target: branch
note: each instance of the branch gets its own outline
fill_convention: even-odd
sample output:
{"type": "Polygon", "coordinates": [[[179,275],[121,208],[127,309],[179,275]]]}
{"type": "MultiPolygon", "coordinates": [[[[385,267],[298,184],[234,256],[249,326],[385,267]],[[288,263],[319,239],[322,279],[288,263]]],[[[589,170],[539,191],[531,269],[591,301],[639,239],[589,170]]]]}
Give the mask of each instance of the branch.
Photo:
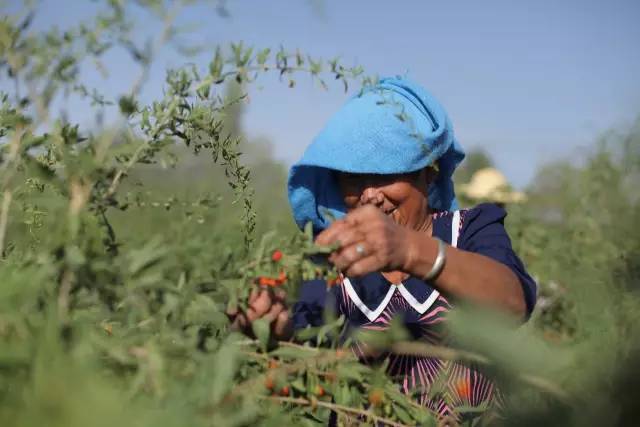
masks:
{"type": "Polygon", "coordinates": [[[17,162],[21,138],[26,132],[21,128],[16,128],[15,132],[9,146],[9,152],[5,166],[5,175],[2,183],[3,193],[2,207],[0,213],[0,257],[4,257],[5,241],[10,207],[13,196],[13,191],[9,188],[17,166],[17,162]]]}
{"type": "MultiPolygon", "coordinates": [[[[484,365],[490,365],[491,363],[487,357],[470,352],[458,350],[441,346],[436,346],[420,342],[399,342],[391,345],[391,352],[398,354],[433,357],[447,360],[472,362],[484,365]]],[[[569,399],[569,395],[561,387],[546,379],[538,376],[527,374],[517,373],[517,377],[523,382],[540,390],[548,393],[566,403],[569,399]]]]}
{"type": "Polygon", "coordinates": [[[485,365],[489,364],[489,359],[483,356],[471,352],[459,350],[442,346],[438,346],[416,341],[407,341],[394,343],[390,347],[390,352],[397,354],[416,356],[433,357],[445,360],[473,362],[485,365]]]}
{"type": "Polygon", "coordinates": [[[155,41],[150,54],[149,59],[145,65],[140,75],[133,85],[130,91],[130,95],[138,94],[141,89],[149,70],[154,57],[157,55],[158,51],[162,48],[169,38],[174,21],[178,15],[180,10],[183,5],[183,1],[176,1],[172,9],[164,16],[163,27],[161,34],[155,41]]]}
{"type": "Polygon", "coordinates": [[[4,246],[7,226],[8,220],[8,215],[10,206],[12,199],[12,191],[6,188],[3,194],[2,205],[0,215],[0,257],[4,257],[4,246]]]}
{"type": "Polygon", "coordinates": [[[346,406],[318,400],[313,401],[302,398],[294,398],[275,396],[259,396],[260,398],[283,403],[290,403],[303,406],[318,406],[339,412],[365,417],[377,423],[382,423],[385,425],[396,427],[411,427],[409,426],[378,415],[370,411],[346,406]]]}
{"type": "Polygon", "coordinates": [[[103,198],[103,199],[107,199],[111,197],[116,191],[120,182],[122,177],[134,166],[143,150],[147,148],[149,144],[149,140],[145,140],[136,150],[132,155],[126,165],[117,172],[112,181],[108,189],[103,198]]]}
{"type": "MultiPolygon", "coordinates": [[[[149,59],[143,67],[142,71],[139,76],[133,84],[129,92],[130,96],[138,94],[147,75],[154,58],[170,36],[173,23],[183,3],[182,1],[177,1],[174,5],[173,9],[166,14],[163,25],[163,29],[159,37],[155,41],[149,59]]],[[[148,145],[150,141],[146,140],[136,150],[125,166],[125,167],[119,170],[114,177],[104,198],[106,199],[112,196],[116,191],[121,179],[136,163],[140,155],[148,145]]]]}

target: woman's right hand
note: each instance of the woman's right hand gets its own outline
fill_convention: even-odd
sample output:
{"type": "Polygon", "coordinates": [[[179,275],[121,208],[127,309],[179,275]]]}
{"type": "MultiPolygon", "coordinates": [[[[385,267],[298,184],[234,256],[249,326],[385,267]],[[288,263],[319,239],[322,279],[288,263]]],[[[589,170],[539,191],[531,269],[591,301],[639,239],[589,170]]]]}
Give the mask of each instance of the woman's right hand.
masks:
{"type": "Polygon", "coordinates": [[[277,340],[289,340],[293,334],[293,326],[286,303],[286,294],[282,289],[274,290],[271,288],[253,289],[249,297],[248,306],[246,312],[237,308],[234,310],[227,310],[227,314],[231,321],[231,325],[232,329],[238,330],[249,336],[253,337],[252,323],[256,320],[261,319],[265,319],[270,323],[273,338],[277,340]]]}

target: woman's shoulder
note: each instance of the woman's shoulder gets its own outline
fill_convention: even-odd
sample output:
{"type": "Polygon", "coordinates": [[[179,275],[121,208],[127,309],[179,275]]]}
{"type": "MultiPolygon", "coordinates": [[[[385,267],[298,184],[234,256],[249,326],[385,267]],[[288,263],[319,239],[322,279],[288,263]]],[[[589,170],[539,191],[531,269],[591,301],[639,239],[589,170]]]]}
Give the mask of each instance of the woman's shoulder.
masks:
{"type": "Polygon", "coordinates": [[[502,207],[493,203],[482,203],[470,208],[461,210],[461,219],[462,225],[461,233],[477,230],[488,225],[496,223],[503,225],[507,214],[506,210],[502,207]]]}
{"type": "Polygon", "coordinates": [[[507,213],[503,207],[493,203],[483,203],[461,211],[460,239],[459,242],[460,247],[466,249],[472,249],[478,246],[500,246],[511,247],[511,240],[505,227],[505,220],[507,213]]]}
{"type": "Polygon", "coordinates": [[[496,224],[503,225],[507,214],[505,210],[498,205],[491,203],[483,203],[475,206],[454,211],[438,211],[433,214],[433,220],[434,234],[450,243],[453,232],[453,229],[457,227],[457,234],[462,238],[474,234],[492,224],[496,224]]]}

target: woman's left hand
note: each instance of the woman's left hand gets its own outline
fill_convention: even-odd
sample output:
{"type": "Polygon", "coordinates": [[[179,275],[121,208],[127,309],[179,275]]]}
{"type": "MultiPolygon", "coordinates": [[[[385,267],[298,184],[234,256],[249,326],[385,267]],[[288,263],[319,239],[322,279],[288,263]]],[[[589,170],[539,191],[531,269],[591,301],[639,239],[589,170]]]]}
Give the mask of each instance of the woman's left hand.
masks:
{"type": "Polygon", "coordinates": [[[316,241],[317,245],[331,245],[339,242],[341,247],[330,255],[329,260],[344,274],[348,276],[359,276],[376,271],[404,270],[408,262],[410,230],[397,224],[379,209],[371,205],[367,205],[356,209],[349,213],[342,219],[334,221],[329,227],[317,236],[316,241]]]}

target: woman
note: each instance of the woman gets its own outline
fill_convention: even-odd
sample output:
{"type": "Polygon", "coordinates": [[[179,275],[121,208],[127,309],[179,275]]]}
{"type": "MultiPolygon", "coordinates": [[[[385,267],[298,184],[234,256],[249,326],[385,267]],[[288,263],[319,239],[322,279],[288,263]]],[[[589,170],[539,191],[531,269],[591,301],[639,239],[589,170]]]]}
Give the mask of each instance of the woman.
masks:
{"type": "MultiPolygon", "coordinates": [[[[451,123],[441,105],[421,87],[405,79],[389,77],[349,100],[331,119],[290,172],[288,190],[294,217],[300,227],[312,221],[319,245],[340,245],[328,258],[342,273],[341,283],[327,292],[324,281],[310,281],[303,284],[299,300],[289,312],[282,296],[265,291],[252,294],[247,313],[235,313],[234,325],[243,328],[262,316],[270,320],[276,337],[287,340],[295,329],[320,325],[325,307],[329,306],[346,317],[350,328],[385,329],[393,316],[400,316],[416,340],[441,344],[444,338],[438,326],[454,301],[463,300],[509,312],[523,319],[529,315],[535,303],[536,286],[513,250],[503,224],[505,211],[488,203],[469,210],[457,211],[451,176],[464,154],[453,134],[451,123]]],[[[476,406],[493,403],[495,396],[493,384],[477,372],[463,365],[427,357],[389,355],[389,374],[399,378],[404,392],[421,391],[421,402],[444,416],[454,412],[447,402],[476,406]],[[444,369],[452,380],[444,395],[434,399],[428,397],[429,388],[444,369]]],[[[352,349],[364,362],[368,359],[357,342],[352,349]]]]}

